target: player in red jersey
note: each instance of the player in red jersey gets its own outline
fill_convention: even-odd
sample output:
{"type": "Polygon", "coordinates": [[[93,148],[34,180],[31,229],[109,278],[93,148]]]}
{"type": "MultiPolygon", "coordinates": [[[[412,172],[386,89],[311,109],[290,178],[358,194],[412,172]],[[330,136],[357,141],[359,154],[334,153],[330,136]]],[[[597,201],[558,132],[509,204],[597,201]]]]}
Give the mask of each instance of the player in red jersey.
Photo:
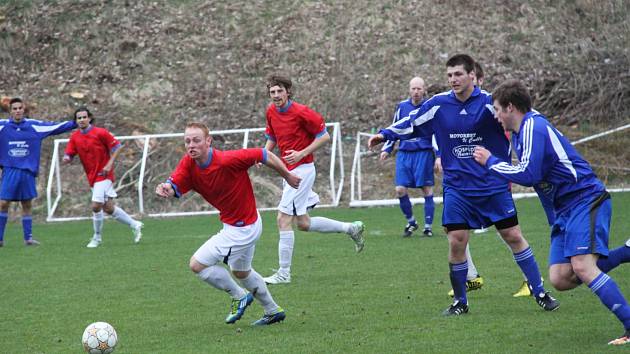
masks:
{"type": "Polygon", "coordinates": [[[65,164],[70,164],[74,156],[78,154],[82,164],[92,191],[92,204],[94,235],[86,247],[91,248],[98,247],[102,241],[103,210],[117,221],[127,225],[132,229],[135,243],[139,243],[141,239],[143,223],[134,219],[123,210],[115,205],[114,198],[118,197],[113,186],[114,178],[114,163],[121,150],[122,146],[107,129],[94,126],[94,119],[92,113],[85,107],[80,107],[74,112],[74,117],[79,129],[72,133],[63,158],[65,164]]]}
{"type": "Polygon", "coordinates": [[[267,88],[271,101],[266,112],[266,131],[267,141],[265,147],[268,151],[272,151],[274,147],[278,146],[280,155],[288,169],[303,179],[299,189],[293,189],[285,184],[282,197],[278,207],[277,223],[279,230],[279,270],[269,277],[264,278],[267,283],[272,284],[290,283],[290,269],[294,244],[293,222],[296,222],[299,230],[304,231],[315,231],[325,233],[347,233],[355,243],[355,249],[357,253],[363,249],[364,243],[363,235],[364,229],[363,223],[359,221],[348,223],[321,217],[309,218],[308,209],[319,203],[319,197],[312,190],[316,174],[314,163],[313,153],[331,140],[326,130],[325,123],[321,115],[308,107],[291,100],[291,91],[292,83],[289,78],[278,75],[272,75],[267,82],[267,88]]]}
{"type": "Polygon", "coordinates": [[[285,311],[275,303],[263,279],[251,266],[256,243],[262,232],[262,222],[257,211],[252,185],[247,171],[253,164],[262,163],[277,171],[292,188],[298,188],[301,180],[299,176],[289,172],[278,157],[264,149],[247,149],[224,151],[211,148],[212,139],[205,124],[193,122],[186,126],[184,137],[186,152],[167,182],[159,184],[156,188],[156,194],[163,198],[179,197],[191,190],[195,191],[220,212],[220,219],[223,223],[223,229],[213,236],[198,249],[190,259],[190,268],[201,279],[216,288],[225,291],[233,298],[231,310],[225,321],[230,324],[239,320],[254,298],[260,301],[264,309],[264,316],[251,325],[266,325],[282,321],[285,317],[285,311]],[[248,291],[239,286],[226,269],[220,263],[227,263],[233,274],[248,291]]]}

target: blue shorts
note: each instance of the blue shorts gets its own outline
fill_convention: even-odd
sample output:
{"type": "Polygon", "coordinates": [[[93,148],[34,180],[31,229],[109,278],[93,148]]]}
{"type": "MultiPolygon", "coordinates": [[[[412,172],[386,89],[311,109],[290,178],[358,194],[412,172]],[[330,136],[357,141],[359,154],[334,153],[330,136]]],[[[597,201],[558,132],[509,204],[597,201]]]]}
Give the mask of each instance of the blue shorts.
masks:
{"type": "MultiPolygon", "coordinates": [[[[499,221],[511,218],[516,218],[517,213],[511,193],[506,191],[486,196],[466,196],[450,187],[444,187],[444,203],[442,219],[443,226],[452,225],[466,225],[469,227],[458,227],[454,229],[477,229],[490,226],[499,221]]],[[[516,219],[516,226],[518,223],[516,219]]]]}
{"type": "Polygon", "coordinates": [[[594,199],[588,199],[581,201],[573,208],[561,215],[557,216],[555,222],[552,226],[551,235],[551,243],[549,253],[549,265],[565,263],[570,263],[570,257],[577,255],[588,254],[599,254],[600,256],[607,257],[609,253],[608,246],[611,216],[612,211],[610,195],[606,192],[594,199]]]}
{"type": "Polygon", "coordinates": [[[434,186],[434,177],[433,168],[435,159],[433,151],[429,149],[424,150],[414,151],[398,151],[396,159],[395,184],[397,186],[403,186],[409,188],[419,188],[425,186],[434,186]]]}
{"type": "Polygon", "coordinates": [[[0,199],[8,201],[18,201],[31,200],[37,197],[36,182],[36,176],[31,172],[27,170],[7,167],[3,167],[2,179],[0,189],[0,199]]]}

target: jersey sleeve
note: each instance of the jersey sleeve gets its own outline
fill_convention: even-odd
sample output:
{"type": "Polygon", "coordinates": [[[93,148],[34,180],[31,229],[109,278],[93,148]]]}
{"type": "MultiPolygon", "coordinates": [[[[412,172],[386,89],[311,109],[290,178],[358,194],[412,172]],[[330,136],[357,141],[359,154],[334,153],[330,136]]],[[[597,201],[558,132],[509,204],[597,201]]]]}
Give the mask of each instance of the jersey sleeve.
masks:
{"type": "Polygon", "coordinates": [[[271,106],[267,109],[266,116],[266,124],[265,135],[267,139],[268,140],[272,140],[270,141],[276,142],[276,136],[274,132],[273,127],[271,124],[271,114],[270,112],[272,108],[271,106]]]}
{"type": "Polygon", "coordinates": [[[317,112],[306,106],[305,106],[303,110],[300,115],[302,119],[302,125],[304,129],[317,138],[318,138],[326,134],[326,129],[325,122],[322,116],[317,112]]]}
{"type": "Polygon", "coordinates": [[[400,140],[405,140],[417,137],[430,137],[433,133],[433,126],[432,121],[439,107],[438,105],[433,105],[431,99],[423,103],[420,108],[411,111],[408,116],[401,118],[387,128],[379,131],[385,138],[385,140],[391,141],[400,140]]]}
{"type": "Polygon", "coordinates": [[[31,126],[35,132],[40,138],[44,138],[48,136],[61,134],[76,128],[77,126],[75,121],[73,120],[62,122],[47,122],[36,120],[32,120],[31,126]]]}
{"type": "Polygon", "coordinates": [[[250,149],[233,150],[229,151],[225,151],[226,162],[228,166],[237,170],[246,170],[257,163],[265,163],[267,158],[267,151],[263,148],[248,148],[250,149]]]}
{"type": "Polygon", "coordinates": [[[74,136],[75,135],[71,136],[64,152],[64,154],[71,157],[75,156],[78,152],[76,148],[76,145],[74,136]]]}
{"type": "Polygon", "coordinates": [[[191,168],[192,160],[185,155],[178,164],[176,168],[168,179],[167,182],[171,184],[174,188],[176,197],[179,197],[185,194],[192,189],[192,181],[190,173],[191,168]]]}
{"type": "MultiPolygon", "coordinates": [[[[386,152],[390,154],[392,153],[395,144],[397,139],[393,140],[387,140],[384,144],[381,150],[382,152],[386,152]]],[[[398,104],[393,118],[392,123],[393,124],[400,120],[400,114],[401,108],[400,104],[398,104]]]]}
{"type": "Polygon", "coordinates": [[[112,133],[105,129],[102,129],[99,135],[99,138],[103,145],[107,147],[108,151],[113,152],[117,150],[121,145],[119,141],[114,137],[112,133]]]}
{"type": "Polygon", "coordinates": [[[494,156],[490,156],[487,165],[491,172],[501,176],[512,182],[525,186],[531,186],[543,180],[544,170],[543,165],[545,146],[547,139],[545,124],[541,122],[537,122],[533,119],[528,119],[523,125],[522,130],[519,135],[519,139],[518,143],[524,148],[518,164],[514,166],[507,162],[502,161],[494,156]]]}

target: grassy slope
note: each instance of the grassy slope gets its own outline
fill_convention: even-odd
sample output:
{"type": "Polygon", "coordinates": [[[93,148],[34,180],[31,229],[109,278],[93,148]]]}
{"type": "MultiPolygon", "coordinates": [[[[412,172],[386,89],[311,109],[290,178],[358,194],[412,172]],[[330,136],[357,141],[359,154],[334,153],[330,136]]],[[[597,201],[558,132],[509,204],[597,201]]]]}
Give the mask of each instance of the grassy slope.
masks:
{"type": "MultiPolygon", "coordinates": [[[[567,293],[554,293],[563,304],[558,312],[545,313],[530,299],[515,299],[510,296],[522,279],[508,252],[492,231],[472,239],[471,247],[477,267],[486,280],[484,289],[470,294],[471,312],[462,318],[442,318],[439,313],[450,303],[445,293],[449,290],[446,241],[440,231],[434,238],[400,239],[402,219],[397,208],[319,210],[317,214],[348,220],[364,219],[368,226],[368,244],[363,254],[355,255],[350,241],[343,236],[297,233],[292,285],[271,288],[275,300],[288,311],[286,323],[268,328],[250,328],[248,323],[258,318],[262,311],[255,303],[236,326],[222,324],[228,309],[228,297],[196,279],[187,269],[188,258],[218,225],[216,217],[181,218],[146,220],[146,235],[141,245],[133,246],[130,231],[109,220],[105,226],[105,243],[98,249],[85,249],[91,227],[89,222],[36,225],[35,230],[45,244],[38,248],[24,248],[19,239],[20,225],[9,224],[5,247],[0,250],[0,284],[2,291],[0,333],[0,351],[7,353],[58,353],[79,352],[81,332],[88,323],[102,319],[113,324],[121,337],[118,353],[278,352],[463,352],[597,353],[606,350],[605,342],[622,332],[620,326],[585,286],[567,293]]],[[[521,222],[545,275],[548,231],[537,200],[518,201],[521,222]]],[[[277,240],[272,213],[264,213],[265,231],[257,249],[254,265],[262,275],[268,275],[277,262],[277,240]]],[[[627,216],[630,195],[626,193],[613,196],[615,215],[612,227],[611,246],[619,245],[629,236],[625,232],[630,226],[627,216]]],[[[626,294],[630,294],[627,265],[611,272],[626,294]]]]}

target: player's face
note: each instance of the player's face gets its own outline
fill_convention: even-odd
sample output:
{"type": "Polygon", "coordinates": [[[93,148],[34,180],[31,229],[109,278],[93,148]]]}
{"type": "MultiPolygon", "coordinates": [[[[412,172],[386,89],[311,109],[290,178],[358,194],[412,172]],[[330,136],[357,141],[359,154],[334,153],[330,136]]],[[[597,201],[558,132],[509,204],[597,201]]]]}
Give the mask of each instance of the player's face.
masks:
{"type": "Polygon", "coordinates": [[[89,126],[90,122],[90,119],[88,113],[84,111],[81,111],[76,113],[76,122],[80,129],[85,129],[89,126]]]}
{"type": "Polygon", "coordinates": [[[447,72],[448,82],[455,94],[458,95],[466,94],[468,92],[472,91],[473,87],[474,72],[471,71],[470,73],[466,72],[463,65],[457,65],[452,67],[447,67],[447,72]]]}
{"type": "Polygon", "coordinates": [[[413,79],[410,83],[409,93],[412,100],[416,104],[420,102],[424,96],[425,92],[424,82],[420,79],[416,78],[417,79],[413,79]]]}
{"type": "Polygon", "coordinates": [[[22,121],[24,113],[24,106],[22,102],[16,102],[11,105],[11,116],[13,117],[14,121],[18,123],[22,121]]]}
{"type": "Polygon", "coordinates": [[[269,88],[269,95],[272,101],[276,107],[281,108],[285,106],[288,102],[288,94],[285,88],[279,85],[277,85],[269,88]]]}
{"type": "Polygon", "coordinates": [[[193,159],[204,163],[207,158],[211,143],[211,137],[204,134],[204,131],[198,128],[186,128],[184,136],[186,152],[193,159]]]}
{"type": "Polygon", "coordinates": [[[495,117],[501,124],[506,131],[515,131],[512,123],[512,105],[510,104],[506,107],[502,107],[496,99],[493,104],[495,111],[495,117]]]}

